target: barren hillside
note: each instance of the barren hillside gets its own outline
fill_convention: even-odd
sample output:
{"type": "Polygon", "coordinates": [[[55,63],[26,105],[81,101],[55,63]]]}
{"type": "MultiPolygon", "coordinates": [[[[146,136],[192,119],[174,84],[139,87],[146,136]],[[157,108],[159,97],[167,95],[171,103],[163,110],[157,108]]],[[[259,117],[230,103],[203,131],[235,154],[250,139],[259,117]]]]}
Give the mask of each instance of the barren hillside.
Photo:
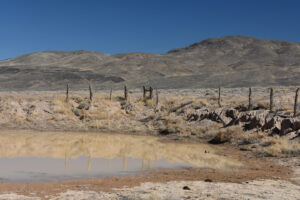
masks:
{"type": "Polygon", "coordinates": [[[126,84],[132,88],[139,87],[145,84],[160,88],[187,88],[216,87],[220,86],[227,87],[261,86],[278,85],[300,85],[300,43],[266,40],[242,36],[230,36],[226,37],[209,39],[195,43],[187,47],[171,50],[164,54],[136,53],[132,53],[109,55],[98,52],[87,51],[83,50],[70,52],[54,51],[40,52],[23,55],[18,57],[0,61],[0,90],[55,90],[64,89],[67,82],[69,82],[72,89],[81,89],[86,88],[86,84],[88,80],[92,81],[95,88],[118,88],[126,84]]]}

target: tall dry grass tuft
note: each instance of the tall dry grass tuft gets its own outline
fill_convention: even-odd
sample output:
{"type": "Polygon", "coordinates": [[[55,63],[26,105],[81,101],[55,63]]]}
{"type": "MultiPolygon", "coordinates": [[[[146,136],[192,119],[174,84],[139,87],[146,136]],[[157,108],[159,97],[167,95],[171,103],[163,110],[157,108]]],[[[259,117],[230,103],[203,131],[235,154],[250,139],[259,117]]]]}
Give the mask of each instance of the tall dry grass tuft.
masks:
{"type": "Polygon", "coordinates": [[[226,128],[222,129],[219,129],[214,138],[209,142],[215,144],[219,144],[227,142],[234,142],[236,139],[241,137],[241,136],[244,132],[242,128],[238,126],[234,126],[226,128]]]}
{"type": "Polygon", "coordinates": [[[58,121],[66,121],[70,120],[72,121],[76,121],[76,115],[75,117],[73,111],[72,106],[72,102],[73,104],[74,100],[66,102],[65,100],[65,96],[61,95],[59,95],[53,98],[51,103],[53,104],[53,111],[55,115],[51,116],[49,119],[49,120],[58,121]]]}
{"type": "Polygon", "coordinates": [[[282,157],[289,157],[300,156],[300,144],[296,142],[292,142],[279,137],[277,134],[276,136],[270,137],[265,138],[265,139],[261,145],[263,147],[262,150],[267,156],[282,157]]]}

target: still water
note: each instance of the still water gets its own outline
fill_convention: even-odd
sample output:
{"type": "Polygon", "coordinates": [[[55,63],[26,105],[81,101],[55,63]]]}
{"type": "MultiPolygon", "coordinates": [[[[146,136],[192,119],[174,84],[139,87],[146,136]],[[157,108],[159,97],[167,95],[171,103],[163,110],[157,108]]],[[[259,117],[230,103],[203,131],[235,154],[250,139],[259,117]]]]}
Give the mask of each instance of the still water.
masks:
{"type": "Polygon", "coordinates": [[[153,169],[192,167],[207,167],[219,169],[230,169],[242,167],[240,162],[217,155],[215,149],[208,145],[200,144],[189,144],[169,143],[161,142],[157,137],[114,134],[66,132],[0,132],[0,181],[19,182],[58,181],[58,180],[88,178],[115,176],[134,176],[139,174],[138,171],[153,169]]]}

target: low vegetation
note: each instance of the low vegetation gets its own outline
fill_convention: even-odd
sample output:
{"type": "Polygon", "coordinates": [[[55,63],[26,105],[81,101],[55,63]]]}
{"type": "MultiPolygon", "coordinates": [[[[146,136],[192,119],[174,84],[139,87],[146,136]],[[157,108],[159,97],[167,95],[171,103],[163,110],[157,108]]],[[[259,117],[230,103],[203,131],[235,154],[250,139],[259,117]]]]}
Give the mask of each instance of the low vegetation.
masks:
{"type": "MultiPolygon", "coordinates": [[[[110,99],[109,92],[105,93],[95,92],[92,101],[87,93],[80,92],[76,93],[70,93],[67,101],[64,93],[47,93],[24,94],[20,93],[14,94],[1,94],[0,99],[0,124],[2,129],[24,129],[47,130],[90,130],[114,132],[125,132],[157,135],[161,135],[178,140],[188,140],[208,142],[213,144],[230,143],[240,147],[241,149],[255,151],[261,156],[277,156],[281,157],[290,156],[300,156],[299,131],[290,131],[287,133],[294,133],[294,137],[286,137],[279,132],[274,135],[274,129],[270,130],[265,130],[261,127],[256,127],[247,129],[245,124],[234,124],[227,126],[229,123],[221,119],[220,115],[224,115],[222,109],[227,108],[238,110],[247,110],[247,92],[243,95],[232,95],[229,90],[224,92],[221,100],[222,108],[219,107],[218,103],[217,90],[207,88],[205,92],[198,93],[192,90],[186,93],[182,92],[163,91],[159,94],[158,103],[155,96],[150,99],[148,95],[144,98],[140,92],[129,93],[129,97],[126,102],[123,91],[113,92],[112,99],[110,99]],[[206,109],[208,114],[203,114],[206,109]],[[216,110],[221,109],[219,114],[216,110]],[[213,113],[208,112],[213,109],[213,113]]],[[[286,99],[279,98],[275,98],[274,103],[274,109],[276,113],[279,111],[285,115],[290,114],[293,107],[291,100],[293,93],[289,92],[286,99]]],[[[254,109],[263,111],[269,109],[268,96],[263,93],[258,93],[253,99],[254,109]]]]}

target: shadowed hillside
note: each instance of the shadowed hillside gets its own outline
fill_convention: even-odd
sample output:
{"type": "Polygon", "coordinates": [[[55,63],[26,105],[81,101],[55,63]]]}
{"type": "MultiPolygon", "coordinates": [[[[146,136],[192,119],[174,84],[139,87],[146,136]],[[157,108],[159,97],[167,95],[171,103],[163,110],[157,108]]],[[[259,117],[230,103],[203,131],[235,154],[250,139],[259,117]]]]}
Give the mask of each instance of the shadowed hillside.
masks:
{"type": "Polygon", "coordinates": [[[151,84],[153,87],[164,88],[185,88],[216,87],[220,86],[227,87],[261,86],[278,85],[300,85],[300,44],[291,42],[266,40],[242,36],[230,36],[226,37],[209,39],[195,43],[187,47],[171,50],[164,54],[136,53],[130,53],[111,55],[95,52],[82,50],[69,52],[57,51],[38,52],[24,55],[14,58],[0,61],[0,90],[53,90],[64,89],[67,82],[69,82],[72,89],[84,89],[88,80],[92,81],[95,88],[118,88],[126,84],[133,88],[151,84]]]}

